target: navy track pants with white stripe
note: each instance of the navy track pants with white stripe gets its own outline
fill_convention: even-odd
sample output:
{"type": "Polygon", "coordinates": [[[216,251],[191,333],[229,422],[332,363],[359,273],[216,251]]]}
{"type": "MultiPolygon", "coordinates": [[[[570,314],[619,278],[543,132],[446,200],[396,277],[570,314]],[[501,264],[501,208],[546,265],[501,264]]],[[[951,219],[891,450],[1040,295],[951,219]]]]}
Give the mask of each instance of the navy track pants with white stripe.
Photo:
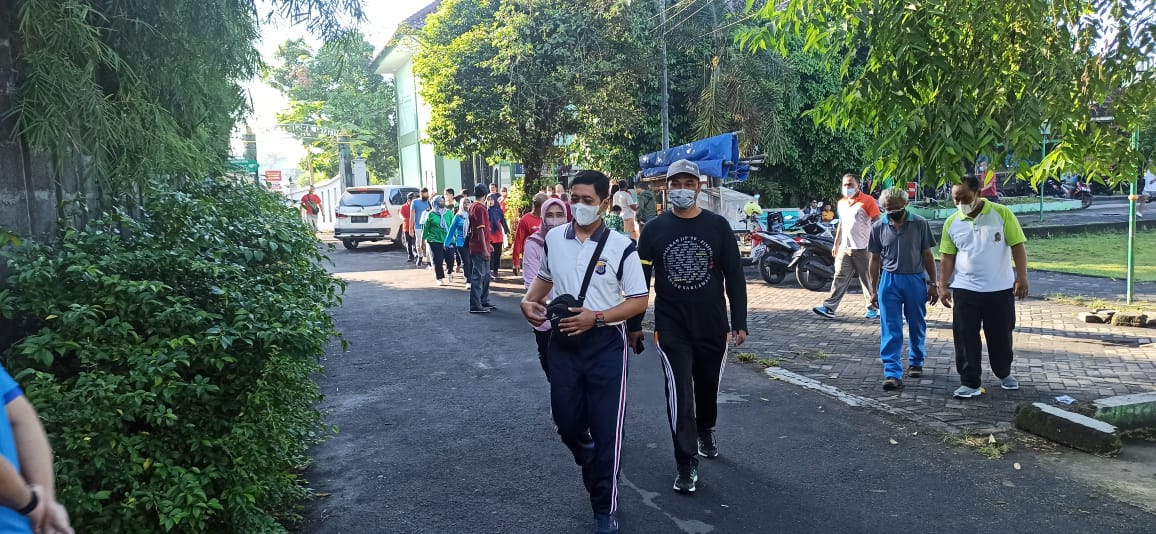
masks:
{"type": "Polygon", "coordinates": [[[697,464],[699,432],[714,429],[717,419],[717,397],[727,351],[727,338],[725,334],[707,338],[690,339],[675,331],[655,332],[656,345],[659,350],[666,382],[667,408],[674,446],[676,463],[680,465],[697,464]]]}
{"type": "Polygon", "coordinates": [[[618,489],[617,476],[620,469],[621,447],[626,400],[627,358],[626,332],[622,325],[595,328],[588,333],[581,347],[569,349],[560,346],[552,335],[547,360],[553,416],[562,440],[574,455],[576,463],[582,467],[583,480],[589,494],[594,514],[608,514],[617,512],[618,489]],[[593,439],[593,444],[581,442],[588,428],[593,439]]]}

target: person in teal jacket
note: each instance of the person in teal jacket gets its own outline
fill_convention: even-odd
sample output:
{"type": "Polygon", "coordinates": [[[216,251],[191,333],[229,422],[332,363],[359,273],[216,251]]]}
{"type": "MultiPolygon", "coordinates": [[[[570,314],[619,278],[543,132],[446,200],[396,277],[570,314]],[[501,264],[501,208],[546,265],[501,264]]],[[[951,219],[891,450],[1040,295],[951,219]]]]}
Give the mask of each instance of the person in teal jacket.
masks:
{"type": "MultiPolygon", "coordinates": [[[[453,253],[450,251],[460,249],[465,250],[466,244],[466,236],[468,228],[468,211],[472,201],[464,196],[459,204],[457,213],[448,227],[447,234],[444,244],[448,254],[453,253]]],[[[462,266],[464,272],[469,273],[470,266],[469,262],[470,258],[468,251],[460,255],[462,266]]]]}

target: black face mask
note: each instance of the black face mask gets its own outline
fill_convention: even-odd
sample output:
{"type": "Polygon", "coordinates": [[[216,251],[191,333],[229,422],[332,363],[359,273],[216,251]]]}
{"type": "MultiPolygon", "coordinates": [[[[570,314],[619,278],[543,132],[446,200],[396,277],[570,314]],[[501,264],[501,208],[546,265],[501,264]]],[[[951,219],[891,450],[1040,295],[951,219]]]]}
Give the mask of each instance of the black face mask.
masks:
{"type": "Polygon", "coordinates": [[[899,222],[903,220],[905,216],[906,212],[905,210],[897,213],[888,212],[887,215],[889,219],[895,222],[899,222]]]}

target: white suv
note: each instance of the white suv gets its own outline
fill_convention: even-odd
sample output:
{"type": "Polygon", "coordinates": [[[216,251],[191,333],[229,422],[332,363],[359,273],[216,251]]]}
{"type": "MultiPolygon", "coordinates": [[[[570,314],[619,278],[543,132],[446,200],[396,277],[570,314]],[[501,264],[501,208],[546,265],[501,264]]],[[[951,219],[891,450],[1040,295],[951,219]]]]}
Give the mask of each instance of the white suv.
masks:
{"type": "Polygon", "coordinates": [[[401,186],[364,186],[346,189],[335,210],[335,221],[334,236],[348,249],[356,249],[361,241],[388,241],[393,245],[399,244],[403,230],[400,209],[405,203],[408,193],[419,193],[417,188],[401,186]]]}

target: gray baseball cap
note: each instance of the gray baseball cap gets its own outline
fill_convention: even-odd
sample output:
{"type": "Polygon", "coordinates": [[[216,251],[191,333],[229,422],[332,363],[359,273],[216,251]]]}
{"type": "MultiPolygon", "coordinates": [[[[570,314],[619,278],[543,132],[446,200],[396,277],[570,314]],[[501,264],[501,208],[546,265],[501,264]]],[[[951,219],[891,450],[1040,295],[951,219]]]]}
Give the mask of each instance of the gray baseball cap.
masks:
{"type": "Polygon", "coordinates": [[[697,164],[689,160],[683,159],[673,163],[668,167],[667,174],[667,180],[669,180],[675,176],[681,174],[687,174],[692,175],[701,180],[703,179],[697,164]]]}

